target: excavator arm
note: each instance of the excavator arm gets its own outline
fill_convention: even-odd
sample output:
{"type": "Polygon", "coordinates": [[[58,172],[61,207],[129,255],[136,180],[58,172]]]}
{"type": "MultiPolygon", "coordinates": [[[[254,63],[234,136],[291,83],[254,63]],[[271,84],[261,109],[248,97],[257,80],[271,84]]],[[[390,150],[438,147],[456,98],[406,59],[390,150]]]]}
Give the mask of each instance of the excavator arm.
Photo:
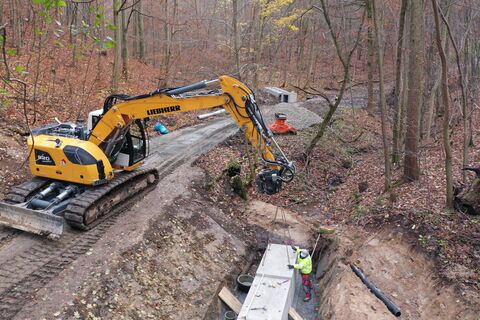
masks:
{"type": "MultiPolygon", "coordinates": [[[[262,170],[257,178],[257,185],[260,191],[269,194],[277,193],[280,189],[282,182],[287,182],[291,180],[295,172],[294,164],[289,161],[276,142],[272,134],[265,124],[255,100],[253,92],[245,85],[236,79],[222,75],[219,79],[211,81],[203,81],[184,87],[158,90],[145,95],[132,97],[119,95],[115,95],[106,101],[102,116],[91,131],[88,141],[100,147],[109,159],[115,158],[119,149],[116,145],[122,143],[126,130],[136,119],[145,119],[150,117],[218,107],[222,107],[226,109],[259,154],[266,167],[262,170]],[[191,93],[191,91],[205,88],[219,83],[220,89],[202,93],[191,93]],[[122,100],[114,105],[114,100],[122,100]]],[[[133,168],[124,168],[128,170],[133,168]]]]}

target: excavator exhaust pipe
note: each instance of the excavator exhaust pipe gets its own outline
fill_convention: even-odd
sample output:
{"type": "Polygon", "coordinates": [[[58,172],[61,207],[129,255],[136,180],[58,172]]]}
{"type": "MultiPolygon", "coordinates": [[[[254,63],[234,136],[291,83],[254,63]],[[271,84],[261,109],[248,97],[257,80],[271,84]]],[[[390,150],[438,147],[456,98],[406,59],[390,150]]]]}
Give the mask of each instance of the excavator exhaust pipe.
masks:
{"type": "Polygon", "coordinates": [[[64,227],[64,220],[62,217],[47,213],[13,205],[4,203],[0,203],[0,225],[2,225],[28,232],[40,235],[45,235],[51,238],[58,238],[63,233],[64,227]]]}

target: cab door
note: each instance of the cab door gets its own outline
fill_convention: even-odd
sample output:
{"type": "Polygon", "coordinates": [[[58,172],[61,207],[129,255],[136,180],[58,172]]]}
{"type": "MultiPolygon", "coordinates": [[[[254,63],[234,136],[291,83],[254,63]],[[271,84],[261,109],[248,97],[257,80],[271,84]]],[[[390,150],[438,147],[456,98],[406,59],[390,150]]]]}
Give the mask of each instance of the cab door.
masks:
{"type": "Polygon", "coordinates": [[[130,127],[129,131],[126,136],[126,143],[124,147],[127,149],[125,153],[129,154],[129,166],[132,166],[136,164],[146,158],[147,150],[147,144],[145,131],[141,120],[136,119],[130,127]]]}
{"type": "Polygon", "coordinates": [[[118,169],[123,169],[128,171],[133,169],[143,160],[144,160],[147,154],[147,144],[146,135],[143,124],[140,120],[135,120],[130,126],[127,132],[122,146],[115,159],[114,163],[114,167],[118,169]]]}

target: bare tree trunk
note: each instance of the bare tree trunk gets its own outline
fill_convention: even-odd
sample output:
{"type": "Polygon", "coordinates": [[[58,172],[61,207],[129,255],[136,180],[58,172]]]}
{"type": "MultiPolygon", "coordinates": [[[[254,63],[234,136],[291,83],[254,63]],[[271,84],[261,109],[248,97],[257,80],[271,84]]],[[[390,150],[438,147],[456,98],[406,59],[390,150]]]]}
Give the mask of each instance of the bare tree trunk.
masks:
{"type": "Polygon", "coordinates": [[[137,10],[140,12],[137,12],[137,18],[138,46],[138,57],[140,61],[145,62],[145,51],[146,53],[145,44],[144,24],[143,9],[143,1],[139,1],[137,5],[137,10]]]}
{"type": "MultiPolygon", "coordinates": [[[[405,13],[405,24],[403,42],[403,48],[404,54],[402,60],[403,64],[402,69],[402,77],[401,88],[402,86],[400,101],[401,108],[400,106],[399,133],[398,131],[399,139],[399,152],[404,155],[405,151],[406,129],[407,108],[408,104],[408,97],[409,93],[408,88],[409,77],[410,55],[405,53],[410,52],[410,28],[411,14],[407,4],[407,9],[405,13]]],[[[408,0],[408,4],[410,4],[410,0],[408,0]]]]}
{"type": "Polygon", "coordinates": [[[171,47],[171,35],[170,28],[171,28],[168,17],[169,15],[168,10],[169,4],[169,0],[165,0],[165,5],[164,3],[163,10],[164,8],[163,16],[165,20],[164,25],[164,47],[163,60],[162,60],[164,67],[164,72],[163,77],[164,75],[163,83],[159,83],[159,87],[163,87],[167,86],[167,75],[169,71],[170,58],[171,50],[170,45],[171,47]]]}
{"type": "Polygon", "coordinates": [[[258,13],[260,9],[260,5],[258,1],[254,1],[252,5],[252,11],[251,18],[249,22],[249,26],[247,32],[248,36],[248,40],[246,44],[246,48],[248,49],[248,60],[250,64],[249,68],[246,70],[246,74],[243,76],[247,79],[250,79],[249,82],[254,82],[255,63],[256,33],[256,25],[258,13]]]}
{"type": "Polygon", "coordinates": [[[439,75],[435,80],[434,84],[429,94],[429,98],[427,104],[428,109],[427,112],[427,118],[426,137],[427,139],[431,137],[431,130],[433,122],[435,111],[435,101],[436,93],[440,85],[441,79],[441,75],[439,75]]]}
{"type": "Polygon", "coordinates": [[[265,23],[265,17],[261,16],[260,19],[258,36],[255,47],[256,47],[254,55],[254,62],[253,60],[254,67],[253,88],[258,90],[259,82],[259,74],[261,70],[260,67],[260,60],[262,56],[263,46],[264,27],[265,23]]]}
{"type": "MultiPolygon", "coordinates": [[[[298,39],[298,53],[296,61],[297,61],[297,69],[303,71],[304,69],[304,59],[305,45],[305,41],[307,36],[309,25],[308,26],[308,21],[303,19],[300,23],[297,39],[298,39]]],[[[299,78],[297,78],[297,84],[300,84],[299,78]]]]}
{"type": "Polygon", "coordinates": [[[442,69],[442,96],[444,104],[443,136],[444,147],[445,151],[446,188],[446,207],[449,209],[453,209],[453,188],[452,165],[452,153],[450,143],[449,124],[450,108],[449,103],[448,80],[448,69],[446,56],[442,46],[438,8],[437,0],[431,0],[432,3],[435,21],[436,37],[437,46],[441,61],[442,69]]]}
{"type": "MultiPolygon", "coordinates": [[[[436,107],[442,102],[438,99],[439,95],[438,92],[439,92],[441,81],[441,70],[436,70],[437,65],[435,62],[431,61],[434,66],[434,83],[428,94],[428,98],[426,104],[427,109],[426,111],[427,121],[426,125],[425,136],[427,139],[432,138],[432,128],[435,123],[434,123],[436,107]]],[[[444,52],[447,52],[447,44],[446,40],[447,36],[447,31],[446,27],[441,29],[441,39],[444,52]]],[[[446,15],[448,17],[450,13],[451,0],[446,3],[447,10],[446,15]]],[[[435,42],[432,47],[436,46],[435,42]]],[[[434,59],[432,56],[431,60],[434,59]]]]}
{"type": "Polygon", "coordinates": [[[375,57],[374,38],[372,24],[372,17],[374,13],[373,2],[375,0],[366,0],[367,14],[368,27],[367,28],[367,44],[368,50],[367,71],[368,75],[367,92],[367,109],[368,113],[373,114],[375,107],[373,93],[374,95],[374,83],[373,85],[374,77],[373,72],[375,61],[375,57]]]}
{"type": "Polygon", "coordinates": [[[424,0],[416,0],[411,2],[410,10],[411,14],[410,31],[410,51],[408,85],[407,125],[405,148],[405,154],[404,177],[406,181],[414,181],[419,179],[420,172],[418,160],[418,150],[419,140],[418,129],[419,109],[422,104],[423,90],[423,76],[424,54],[423,46],[424,38],[423,32],[424,14],[424,0]]]}
{"type": "MultiPolygon", "coordinates": [[[[311,41],[308,68],[304,87],[306,88],[310,81],[314,81],[315,64],[316,64],[318,53],[315,41],[312,39],[311,41]]],[[[317,24],[313,23],[313,34],[316,34],[317,30],[316,29],[316,25],[317,24]]]]}
{"type": "MultiPolygon", "coordinates": [[[[165,78],[164,83],[160,83],[160,87],[168,86],[170,84],[171,78],[170,72],[172,52],[173,42],[173,37],[175,33],[175,27],[177,16],[178,4],[177,0],[173,0],[173,6],[172,19],[167,21],[165,26],[166,38],[165,58],[164,61],[164,74],[165,78]]],[[[168,8],[166,5],[165,10],[165,17],[168,17],[168,8]]]]}
{"type": "Polygon", "coordinates": [[[379,77],[380,97],[380,101],[381,121],[384,153],[385,169],[385,183],[384,188],[386,192],[389,189],[391,184],[391,168],[389,147],[388,138],[387,117],[386,102],[384,80],[383,50],[382,44],[380,39],[381,37],[379,27],[378,18],[378,14],[376,8],[375,0],[372,0],[371,3],[372,14],[373,18],[375,35],[375,42],[377,50],[378,67],[379,77]]]}
{"type": "Polygon", "coordinates": [[[355,42],[350,51],[344,56],[336,34],[333,30],[332,24],[326,7],[325,0],[320,0],[321,8],[315,6],[312,7],[322,12],[326,22],[336,50],[337,55],[343,67],[343,79],[341,87],[337,97],[336,98],[334,103],[324,94],[320,95],[326,100],[329,105],[329,111],[325,116],[318,131],[314,137],[309,143],[304,154],[310,155],[318,142],[323,136],[327,127],[329,126],[332,118],[342,100],[345,91],[346,85],[349,81],[350,75],[350,64],[352,56],[358,46],[365,18],[365,11],[362,16],[362,20],[357,33],[356,36],[355,42]]]}
{"type": "Polygon", "coordinates": [[[119,11],[121,4],[120,0],[113,0],[113,20],[115,28],[114,34],[115,48],[115,52],[113,68],[112,85],[112,91],[118,90],[118,83],[120,76],[121,71],[122,49],[121,38],[122,40],[122,25],[120,17],[120,13],[119,11]]]}
{"type": "Polygon", "coordinates": [[[394,108],[393,131],[393,138],[392,161],[394,165],[400,163],[400,149],[401,135],[402,117],[401,91],[405,89],[402,88],[402,68],[403,44],[404,40],[405,20],[406,11],[408,6],[408,0],[402,0],[399,23],[397,42],[396,54],[395,75],[394,108]]]}
{"type": "Polygon", "coordinates": [[[0,25],[3,25],[3,21],[4,13],[3,15],[4,4],[4,0],[0,0],[0,25]]]}
{"type": "MultiPolygon", "coordinates": [[[[479,81],[472,75],[478,74],[477,69],[473,63],[471,62],[475,60],[474,55],[475,53],[475,49],[470,48],[469,42],[469,38],[467,35],[466,42],[466,46],[467,50],[465,50],[465,63],[467,66],[467,74],[469,79],[468,84],[469,91],[473,101],[473,97],[477,96],[478,88],[479,87],[475,84],[479,81]],[[473,51],[473,54],[470,52],[473,51]]],[[[474,147],[473,132],[473,116],[474,108],[472,107],[470,111],[469,118],[469,147],[474,147]]]]}
{"type": "Polygon", "coordinates": [[[134,23],[132,24],[133,30],[133,44],[132,48],[133,48],[132,52],[132,56],[138,59],[139,57],[139,49],[138,38],[139,40],[138,31],[138,18],[139,14],[135,12],[135,13],[132,14],[134,23]]]}
{"type": "Polygon", "coordinates": [[[290,46],[285,46],[287,60],[285,64],[284,62],[282,73],[282,87],[284,87],[287,85],[288,79],[288,74],[289,68],[288,68],[290,64],[292,55],[292,50],[290,46]]]}
{"type": "Polygon", "coordinates": [[[21,10],[21,6],[18,0],[12,0],[11,3],[11,15],[13,31],[12,34],[13,41],[13,45],[17,50],[19,54],[20,50],[22,42],[22,23],[21,10]]]}
{"type": "MultiPolygon", "coordinates": [[[[208,23],[207,30],[207,39],[210,39],[211,37],[212,27],[214,20],[215,19],[210,19],[208,23]]],[[[214,0],[214,3],[213,10],[211,15],[213,18],[216,14],[218,5],[218,0],[214,0]]],[[[205,41],[204,44],[204,49],[207,49],[210,43],[208,42],[210,41],[205,41]]]]}
{"type": "MultiPolygon", "coordinates": [[[[461,98],[462,108],[463,130],[463,152],[462,165],[464,168],[467,167],[468,160],[469,142],[469,127],[468,129],[469,121],[468,122],[469,114],[466,97],[465,82],[461,66],[460,54],[449,24],[447,19],[439,9],[437,6],[437,8],[440,12],[442,19],[445,24],[450,39],[456,55],[456,62],[459,78],[459,84],[461,89],[461,93],[462,99],[461,98]]],[[[462,180],[465,184],[466,180],[466,172],[462,169],[462,180]]]]}
{"type": "Polygon", "coordinates": [[[240,68],[240,54],[239,41],[238,20],[238,1],[236,0],[232,0],[233,14],[232,18],[233,40],[234,60],[237,74],[239,79],[241,79],[240,68]]]}
{"type": "Polygon", "coordinates": [[[126,10],[122,8],[121,13],[121,32],[122,30],[121,39],[121,45],[122,67],[122,72],[124,77],[128,82],[128,49],[127,34],[128,30],[127,25],[127,21],[126,10]]]}

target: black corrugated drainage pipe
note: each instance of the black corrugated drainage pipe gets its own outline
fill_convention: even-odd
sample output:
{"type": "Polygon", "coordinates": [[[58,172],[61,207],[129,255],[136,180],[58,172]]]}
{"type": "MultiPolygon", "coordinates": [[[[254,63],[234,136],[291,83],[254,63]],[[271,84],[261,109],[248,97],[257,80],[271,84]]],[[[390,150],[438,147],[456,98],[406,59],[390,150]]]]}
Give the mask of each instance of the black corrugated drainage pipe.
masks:
{"type": "Polygon", "coordinates": [[[352,269],[355,273],[370,290],[375,296],[383,302],[391,313],[397,317],[401,316],[401,312],[399,308],[390,300],[384,295],[382,291],[377,288],[374,284],[372,284],[359,268],[353,263],[351,263],[351,267],[352,269]]]}

